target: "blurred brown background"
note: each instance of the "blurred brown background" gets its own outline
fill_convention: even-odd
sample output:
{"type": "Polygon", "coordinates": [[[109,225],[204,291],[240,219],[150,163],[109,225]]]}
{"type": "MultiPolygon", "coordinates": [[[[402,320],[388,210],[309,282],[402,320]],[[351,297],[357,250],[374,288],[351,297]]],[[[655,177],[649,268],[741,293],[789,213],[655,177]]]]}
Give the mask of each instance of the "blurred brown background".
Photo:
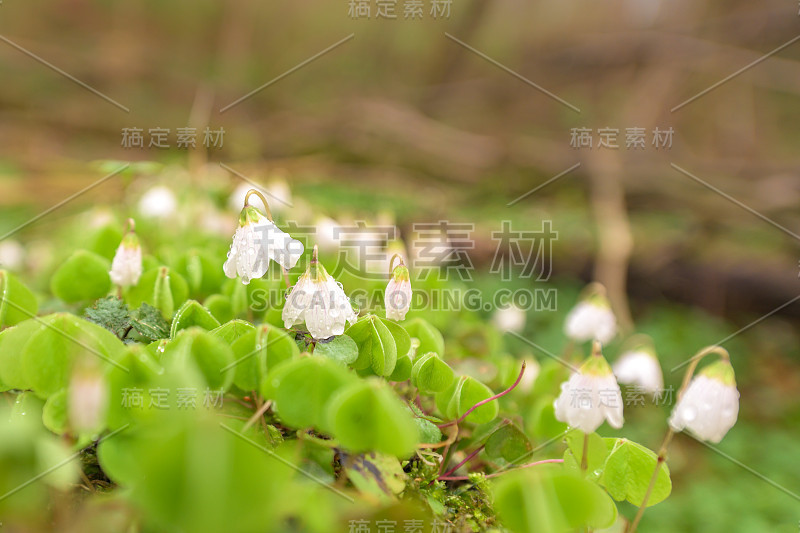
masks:
{"type": "MultiPolygon", "coordinates": [[[[580,162],[581,166],[515,205],[516,217],[546,209],[569,221],[569,212],[594,213],[594,220],[580,219],[560,237],[575,249],[562,252],[561,268],[590,277],[592,269],[620,294],[626,256],[632,253],[631,290],[643,298],[662,294],[721,312],[731,307],[765,313],[797,294],[800,181],[797,176],[796,127],[800,113],[799,43],[790,45],[678,109],[671,110],[794,38],[800,31],[797,5],[787,2],[766,3],[635,0],[608,2],[454,2],[449,17],[432,17],[430,0],[424,1],[422,18],[405,19],[405,1],[395,2],[396,19],[378,18],[379,5],[372,1],[370,17],[353,18],[348,2],[117,2],[78,0],[41,2],[5,0],[0,8],[0,117],[0,201],[5,206],[31,205],[32,214],[98,179],[84,163],[98,159],[170,161],[196,169],[205,162],[224,162],[256,173],[274,164],[290,170],[295,182],[325,178],[360,189],[386,191],[386,185],[416,194],[422,211],[447,211],[441,205],[496,207],[500,218],[506,203],[580,162]],[[225,128],[222,149],[178,150],[173,146],[177,127],[225,128]],[[171,149],[121,147],[123,127],[148,128],[170,128],[171,149]],[[222,113],[221,109],[338,42],[338,46],[222,113]],[[671,162],[787,229],[779,229],[676,169],[671,162]],[[117,102],[116,106],[32,58],[14,45],[25,49],[117,102]],[[578,149],[570,144],[572,128],[591,128],[595,147],[578,149]],[[617,149],[597,148],[599,127],[619,129],[617,149]],[[636,127],[646,130],[645,148],[625,148],[625,130],[636,127]],[[651,144],[653,128],[674,130],[671,148],[658,149],[651,144]],[[477,54],[482,53],[563,100],[567,106],[477,54]],[[586,222],[596,228],[598,240],[579,231],[586,222]]],[[[115,186],[112,181],[78,201],[106,198],[115,186]]]]}

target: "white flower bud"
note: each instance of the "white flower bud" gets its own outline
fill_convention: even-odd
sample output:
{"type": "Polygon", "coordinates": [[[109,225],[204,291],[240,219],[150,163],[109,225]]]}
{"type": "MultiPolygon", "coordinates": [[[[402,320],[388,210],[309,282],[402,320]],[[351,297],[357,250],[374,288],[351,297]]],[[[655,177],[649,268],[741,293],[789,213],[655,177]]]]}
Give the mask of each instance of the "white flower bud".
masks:
{"type": "Polygon", "coordinates": [[[699,438],[714,443],[719,443],[737,420],[739,408],[739,393],[736,386],[733,368],[727,360],[720,360],[703,369],[691,382],[679,400],[670,417],[669,424],[674,431],[682,431],[688,429],[699,438]]]}
{"type": "Polygon", "coordinates": [[[663,389],[663,374],[658,360],[654,354],[647,350],[642,348],[625,352],[613,365],[613,371],[619,383],[641,387],[644,392],[657,393],[663,389]]]}
{"type": "Polygon", "coordinates": [[[386,317],[393,320],[400,321],[404,320],[410,308],[411,302],[413,296],[408,268],[402,264],[394,268],[392,275],[392,279],[389,281],[385,290],[384,300],[386,309],[386,317]]]}
{"type": "Polygon", "coordinates": [[[226,261],[223,266],[224,274],[230,278],[235,278],[238,274],[244,284],[249,284],[250,280],[262,277],[268,269],[270,260],[274,261],[287,270],[294,267],[305,249],[303,244],[278,228],[274,223],[252,206],[246,205],[240,214],[239,225],[236,231],[226,261]]]}
{"type": "Polygon", "coordinates": [[[600,294],[594,294],[588,298],[579,302],[568,314],[565,325],[565,334],[571,339],[577,342],[583,342],[591,340],[597,340],[604,344],[608,343],[616,334],[616,319],[606,298],[600,294]]]}
{"type": "Polygon", "coordinates": [[[121,287],[129,287],[137,284],[142,272],[142,252],[138,237],[132,229],[126,234],[116,252],[112,262],[112,266],[109,274],[113,283],[121,287]]]}
{"type": "Polygon", "coordinates": [[[623,406],[620,388],[608,364],[599,351],[599,346],[596,346],[595,353],[565,382],[561,386],[561,395],[554,401],[555,417],[559,420],[586,433],[593,433],[605,420],[613,427],[619,429],[623,424],[623,406]]]}

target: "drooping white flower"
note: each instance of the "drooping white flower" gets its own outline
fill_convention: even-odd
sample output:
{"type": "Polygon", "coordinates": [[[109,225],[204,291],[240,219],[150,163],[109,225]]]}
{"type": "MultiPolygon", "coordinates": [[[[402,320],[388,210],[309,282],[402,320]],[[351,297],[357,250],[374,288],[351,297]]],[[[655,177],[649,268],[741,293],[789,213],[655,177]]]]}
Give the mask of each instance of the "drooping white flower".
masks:
{"type": "Polygon", "coordinates": [[[605,296],[600,292],[595,292],[580,302],[568,313],[565,324],[565,334],[571,339],[577,342],[583,342],[591,340],[598,340],[604,345],[615,336],[617,330],[615,317],[605,296]]]}
{"type": "Polygon", "coordinates": [[[162,219],[167,218],[176,212],[177,205],[177,201],[175,196],[171,189],[162,185],[158,185],[147,190],[138,203],[139,212],[145,217],[162,219]]]}
{"type": "Polygon", "coordinates": [[[253,206],[245,205],[239,217],[239,226],[236,231],[226,261],[223,266],[224,274],[230,278],[235,278],[238,274],[244,284],[249,284],[250,280],[262,277],[267,272],[270,260],[273,260],[287,270],[294,267],[305,249],[303,244],[278,228],[275,224],[253,206]]]}
{"type": "Polygon", "coordinates": [[[675,431],[689,430],[701,439],[714,443],[719,443],[737,420],[739,408],[739,393],[736,386],[733,368],[727,360],[720,360],[706,367],[693,379],[673,410],[669,420],[670,427],[675,431]]]}
{"type": "Polygon", "coordinates": [[[509,305],[497,309],[492,318],[492,322],[501,332],[512,332],[519,333],[524,329],[526,322],[526,314],[525,310],[514,304],[509,305]]]}
{"type": "Polygon", "coordinates": [[[24,249],[20,243],[14,240],[5,240],[0,243],[0,268],[14,270],[19,270],[22,266],[24,259],[24,249]]]}
{"type": "Polygon", "coordinates": [[[410,280],[409,270],[402,262],[393,269],[390,280],[385,290],[384,300],[386,309],[386,318],[399,321],[404,320],[410,308],[411,302],[413,295],[410,280]]]}
{"type": "Polygon", "coordinates": [[[619,383],[638,386],[645,392],[656,393],[663,389],[663,374],[658,360],[653,352],[645,347],[639,347],[639,348],[627,351],[621,355],[613,365],[613,371],[617,378],[619,383]]]}
{"type": "Polygon", "coordinates": [[[138,237],[132,227],[129,232],[125,235],[114,256],[109,274],[113,283],[123,288],[136,285],[142,273],[142,251],[138,237]]]}
{"type": "Polygon", "coordinates": [[[607,362],[600,352],[599,346],[596,342],[593,353],[569,379],[561,385],[561,394],[554,402],[555,418],[586,433],[594,432],[605,420],[613,427],[619,429],[623,424],[623,406],[620,388],[607,362]]]}
{"type": "Polygon", "coordinates": [[[101,371],[94,369],[84,368],[86,369],[76,369],[70,379],[68,387],[67,411],[69,424],[72,430],[77,433],[94,433],[102,430],[108,406],[108,386],[101,371]]]}
{"type": "Polygon", "coordinates": [[[292,288],[287,298],[282,314],[282,318],[287,329],[295,325],[305,322],[307,329],[314,339],[324,339],[344,333],[346,323],[354,323],[357,319],[357,315],[352,306],[342,287],[325,269],[316,259],[317,251],[315,246],[313,258],[306,271],[292,288]]]}

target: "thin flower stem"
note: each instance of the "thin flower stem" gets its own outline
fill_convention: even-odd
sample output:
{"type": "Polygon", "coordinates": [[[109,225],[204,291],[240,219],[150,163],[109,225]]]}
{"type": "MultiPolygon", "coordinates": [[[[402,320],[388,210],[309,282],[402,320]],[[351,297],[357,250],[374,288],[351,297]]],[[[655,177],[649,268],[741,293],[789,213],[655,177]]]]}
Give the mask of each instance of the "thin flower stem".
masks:
{"type": "Polygon", "coordinates": [[[393,266],[394,264],[395,259],[399,259],[399,265],[397,266],[403,266],[404,262],[402,257],[399,253],[395,253],[390,260],[389,267],[389,273],[391,274],[394,270],[393,266]]]}
{"type": "Polygon", "coordinates": [[[570,339],[563,350],[561,357],[561,360],[569,362],[573,361],[572,360],[572,354],[575,345],[574,341],[570,339]]]}
{"type": "Polygon", "coordinates": [[[242,429],[242,433],[243,432],[247,431],[253,424],[257,422],[260,417],[262,417],[271,406],[273,401],[268,400],[260,407],[254,415],[250,418],[242,429]]]}
{"type": "Polygon", "coordinates": [[[267,218],[272,222],[273,220],[272,214],[270,209],[269,204],[266,199],[262,193],[255,189],[250,189],[246,194],[244,203],[247,207],[249,204],[249,200],[250,196],[254,194],[260,198],[264,206],[267,218]]]}
{"type": "Polygon", "coordinates": [[[265,435],[269,435],[266,421],[263,416],[262,409],[266,412],[266,409],[264,409],[264,405],[271,404],[271,399],[263,404],[261,403],[261,399],[256,391],[252,391],[252,397],[258,409],[256,413],[257,416],[253,417],[256,420],[260,421],[265,435]]]}
{"type": "Polygon", "coordinates": [[[291,284],[288,272],[285,267],[281,267],[282,272],[283,274],[284,280],[287,290],[291,288],[291,284]]]}
{"type": "MultiPolygon", "coordinates": [[[[484,477],[488,478],[493,478],[506,473],[543,464],[556,463],[563,463],[563,459],[546,459],[548,460],[543,460],[525,464],[515,468],[489,474],[484,477]]],[[[458,481],[469,480],[469,476],[452,476],[444,477],[444,476],[437,479],[444,481],[458,481]]]]}
{"type": "Polygon", "coordinates": [[[468,462],[484,449],[485,443],[472,452],[464,459],[452,468],[443,474],[440,478],[449,476],[455,472],[462,466],[468,462]]]}
{"type": "Polygon", "coordinates": [[[584,433],[583,445],[581,463],[580,467],[584,473],[588,468],[588,457],[587,459],[588,451],[588,443],[589,435],[586,433],[584,433]]]}
{"type": "Polygon", "coordinates": [[[526,364],[523,360],[519,374],[515,382],[507,389],[491,397],[477,403],[467,410],[462,416],[455,420],[438,425],[439,429],[447,426],[456,425],[463,421],[468,415],[478,408],[507,394],[513,390],[520,382],[524,374],[526,368],[526,364]]]}
{"type": "Polygon", "coordinates": [[[446,465],[449,461],[449,452],[450,454],[452,444],[456,441],[459,433],[459,428],[457,424],[454,427],[452,435],[447,438],[442,455],[442,462],[439,471],[439,475],[441,475],[446,465]]]}
{"type": "MultiPolygon", "coordinates": [[[[626,533],[635,533],[641,519],[657,480],[662,465],[666,460],[668,446],[674,435],[673,429],[670,426],[659,450],[655,468],[643,500],[637,512],[626,533]]],[[[700,361],[706,356],[714,353],[720,356],[724,361],[729,361],[730,357],[727,351],[719,346],[713,345],[702,349],[693,356],[684,376],[681,387],[677,394],[677,402],[679,402],[688,386],[700,361]]]]}

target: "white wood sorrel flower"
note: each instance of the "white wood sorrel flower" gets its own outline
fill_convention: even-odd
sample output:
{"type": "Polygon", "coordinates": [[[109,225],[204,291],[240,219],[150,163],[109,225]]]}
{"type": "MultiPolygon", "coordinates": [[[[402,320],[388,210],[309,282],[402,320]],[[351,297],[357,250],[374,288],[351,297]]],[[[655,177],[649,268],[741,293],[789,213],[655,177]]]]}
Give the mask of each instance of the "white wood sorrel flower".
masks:
{"type": "Polygon", "coordinates": [[[177,208],[177,200],[172,190],[165,186],[161,185],[156,185],[146,191],[139,201],[138,208],[142,216],[149,218],[163,219],[169,217],[175,213],[177,208]]]}
{"type": "Polygon", "coordinates": [[[566,382],[562,383],[560,396],[554,401],[555,417],[559,420],[586,433],[592,433],[606,420],[613,427],[619,429],[623,424],[623,406],[620,388],[607,362],[600,352],[599,343],[595,342],[592,354],[566,382]]]}
{"type": "Polygon", "coordinates": [[[236,231],[226,261],[223,266],[224,274],[230,278],[236,278],[237,274],[241,277],[242,283],[249,284],[251,279],[261,278],[268,270],[270,260],[274,261],[287,270],[293,268],[304,251],[303,244],[278,228],[272,220],[258,211],[255,207],[245,204],[239,218],[239,226],[236,231]]]}
{"type": "Polygon", "coordinates": [[[109,274],[113,283],[123,288],[136,285],[142,273],[142,250],[138,237],[135,232],[133,219],[128,220],[129,230],[122,240],[114,256],[109,274]]]}
{"type": "Polygon", "coordinates": [[[693,378],[686,390],[680,398],[669,419],[669,424],[672,429],[679,432],[688,429],[701,439],[714,443],[719,443],[737,420],[739,408],[739,393],[736,386],[733,368],[728,360],[720,360],[708,366],[693,378]]]}
{"type": "Polygon", "coordinates": [[[600,284],[593,284],[594,290],[571,310],[567,316],[565,324],[565,334],[574,341],[581,342],[592,340],[598,340],[604,345],[615,336],[617,330],[616,319],[609,302],[605,295],[605,290],[600,284]]]}
{"type": "Polygon", "coordinates": [[[663,374],[658,359],[650,346],[640,346],[623,353],[613,364],[613,371],[617,378],[619,383],[638,386],[644,392],[657,393],[663,390],[663,374]]]}
{"type": "Polygon", "coordinates": [[[519,333],[524,329],[526,322],[526,311],[513,303],[506,306],[498,308],[495,312],[492,318],[492,322],[501,332],[510,332],[519,333]]]}
{"type": "Polygon", "coordinates": [[[352,306],[341,285],[331,276],[327,272],[321,263],[317,259],[317,248],[315,245],[312,259],[306,271],[292,288],[288,296],[282,314],[282,318],[287,329],[295,325],[305,322],[307,329],[314,339],[324,339],[344,333],[346,323],[353,324],[357,319],[357,315],[352,306]]]}
{"type": "Polygon", "coordinates": [[[386,318],[399,321],[404,320],[406,315],[410,308],[412,297],[412,290],[410,280],[410,276],[408,268],[403,264],[401,259],[400,264],[393,269],[390,280],[385,290],[384,300],[386,309],[386,318]]]}

